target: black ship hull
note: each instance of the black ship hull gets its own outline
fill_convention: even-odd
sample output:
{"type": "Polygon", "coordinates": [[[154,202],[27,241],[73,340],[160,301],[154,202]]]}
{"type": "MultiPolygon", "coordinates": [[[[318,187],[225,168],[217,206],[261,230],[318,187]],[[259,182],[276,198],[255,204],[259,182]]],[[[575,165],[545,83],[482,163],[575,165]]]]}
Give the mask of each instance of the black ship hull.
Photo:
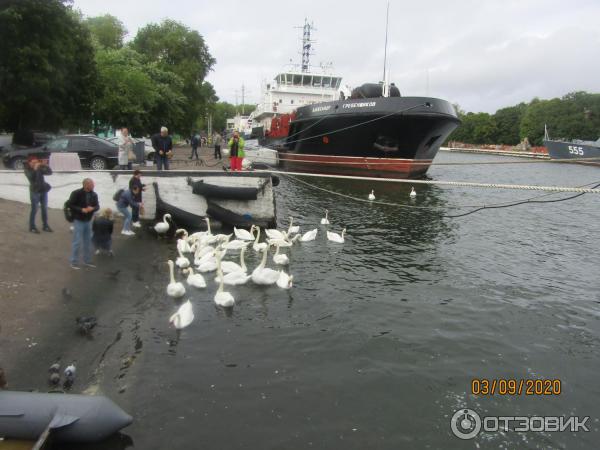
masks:
{"type": "Polygon", "coordinates": [[[293,121],[284,147],[279,149],[281,163],[286,170],[295,171],[391,178],[411,178],[421,176],[425,174],[443,142],[460,123],[453,106],[444,100],[420,97],[380,97],[378,98],[356,99],[316,104],[299,108],[293,121]]]}

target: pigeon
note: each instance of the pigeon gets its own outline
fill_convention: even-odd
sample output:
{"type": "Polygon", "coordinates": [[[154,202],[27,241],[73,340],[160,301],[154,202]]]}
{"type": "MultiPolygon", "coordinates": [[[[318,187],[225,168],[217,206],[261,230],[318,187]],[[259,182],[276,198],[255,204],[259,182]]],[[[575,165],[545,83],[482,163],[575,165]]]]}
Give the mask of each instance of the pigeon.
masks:
{"type": "Polygon", "coordinates": [[[76,369],[76,368],[73,362],[70,365],[66,367],[65,372],[64,370],[65,381],[63,385],[65,389],[67,389],[71,387],[75,379],[76,369]]]}
{"type": "Polygon", "coordinates": [[[96,318],[92,316],[88,317],[78,317],[75,319],[80,333],[83,335],[89,335],[92,329],[96,326],[97,322],[96,318]]]}
{"type": "Polygon", "coordinates": [[[49,374],[50,372],[49,379],[49,384],[55,386],[60,382],[60,365],[57,361],[56,363],[52,364],[48,370],[49,374]]]}

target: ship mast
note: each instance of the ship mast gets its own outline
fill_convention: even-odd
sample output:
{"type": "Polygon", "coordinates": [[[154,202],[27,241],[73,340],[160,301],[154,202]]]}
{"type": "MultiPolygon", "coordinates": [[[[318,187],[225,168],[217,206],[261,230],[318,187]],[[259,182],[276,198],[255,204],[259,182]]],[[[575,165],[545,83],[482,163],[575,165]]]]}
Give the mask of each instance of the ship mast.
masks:
{"type": "Polygon", "coordinates": [[[387,56],[388,34],[389,12],[389,0],[387,6],[386,17],[385,40],[384,53],[383,76],[382,78],[383,82],[383,96],[386,97],[389,95],[389,91],[388,82],[386,74],[387,56]]]}
{"type": "Polygon", "coordinates": [[[311,31],[314,30],[314,25],[310,24],[305,17],[305,23],[303,27],[302,50],[302,55],[301,72],[306,73],[310,71],[310,67],[309,60],[311,53],[312,43],[314,42],[311,38],[311,31]]]}

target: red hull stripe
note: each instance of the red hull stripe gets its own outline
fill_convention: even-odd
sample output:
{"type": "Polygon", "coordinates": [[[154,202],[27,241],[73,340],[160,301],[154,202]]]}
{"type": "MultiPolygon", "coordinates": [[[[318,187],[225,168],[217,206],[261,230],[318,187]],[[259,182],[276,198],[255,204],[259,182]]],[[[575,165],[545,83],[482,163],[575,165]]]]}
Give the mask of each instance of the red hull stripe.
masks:
{"type": "Polygon", "coordinates": [[[425,173],[431,164],[433,160],[416,160],[410,159],[388,158],[350,157],[342,156],[299,154],[294,154],[282,152],[279,156],[281,161],[287,166],[296,167],[300,170],[311,168],[313,172],[332,173],[341,173],[360,172],[366,175],[370,174],[387,176],[392,177],[416,175],[425,173]]]}

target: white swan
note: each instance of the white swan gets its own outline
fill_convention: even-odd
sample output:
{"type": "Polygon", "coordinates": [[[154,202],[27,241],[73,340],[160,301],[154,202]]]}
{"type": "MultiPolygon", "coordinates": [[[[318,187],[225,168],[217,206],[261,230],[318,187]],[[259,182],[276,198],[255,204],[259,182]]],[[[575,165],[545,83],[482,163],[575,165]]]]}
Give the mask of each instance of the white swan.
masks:
{"type": "Polygon", "coordinates": [[[210,272],[217,270],[217,262],[215,256],[203,261],[198,265],[197,264],[196,268],[198,271],[203,273],[210,272]]]}
{"type": "Polygon", "coordinates": [[[177,247],[181,254],[182,253],[189,253],[193,252],[189,244],[189,238],[187,230],[183,229],[177,229],[175,232],[176,236],[177,235],[182,232],[183,236],[183,237],[177,240],[177,247]]]}
{"type": "Polygon", "coordinates": [[[321,224],[326,225],[330,224],[329,220],[328,219],[328,211],[326,208],[325,213],[325,217],[321,219],[321,224]]]}
{"type": "Polygon", "coordinates": [[[290,247],[294,244],[293,243],[300,239],[302,236],[298,234],[299,235],[293,236],[295,237],[290,240],[286,239],[268,239],[267,241],[270,246],[274,246],[278,245],[281,247],[290,247]]]}
{"type": "Polygon", "coordinates": [[[179,256],[176,260],[175,264],[180,268],[182,269],[186,268],[190,266],[190,263],[187,257],[183,256],[182,252],[181,252],[178,247],[178,252],[179,256]]]}
{"type": "Polygon", "coordinates": [[[305,233],[301,236],[299,240],[302,242],[306,242],[315,240],[318,232],[317,228],[314,229],[305,233]]]}
{"type": "Polygon", "coordinates": [[[411,191],[409,195],[412,198],[416,198],[417,195],[415,190],[414,187],[411,187],[411,191]]]}
{"type": "Polygon", "coordinates": [[[276,229],[265,229],[265,232],[268,238],[273,239],[284,239],[284,241],[287,237],[287,233],[285,232],[280,231],[276,229]]]}
{"type": "Polygon", "coordinates": [[[230,293],[223,290],[224,285],[223,274],[220,265],[221,259],[221,255],[218,251],[216,254],[217,264],[217,273],[220,279],[219,287],[214,297],[214,300],[217,305],[224,307],[233,307],[235,303],[234,297],[230,293]]]}
{"type": "Polygon", "coordinates": [[[254,228],[254,225],[252,225],[250,230],[252,230],[250,232],[244,229],[239,229],[235,227],[234,226],[234,231],[236,238],[241,240],[248,241],[254,241],[254,235],[252,234],[251,233],[254,228]]]}
{"type": "Polygon", "coordinates": [[[192,306],[191,302],[188,300],[179,307],[177,312],[170,317],[169,321],[175,328],[180,329],[184,328],[191,324],[194,319],[194,315],[192,306]]]}
{"type": "Polygon", "coordinates": [[[199,274],[194,273],[193,269],[194,268],[190,267],[184,270],[187,271],[188,275],[187,280],[186,280],[188,285],[193,286],[199,288],[204,288],[206,287],[206,283],[203,276],[199,274]]]}
{"type": "Polygon", "coordinates": [[[338,243],[344,243],[344,235],[346,231],[345,227],[342,231],[341,236],[338,234],[333,232],[327,231],[327,239],[330,241],[338,243]]]}
{"type": "Polygon", "coordinates": [[[290,223],[287,233],[289,235],[293,233],[299,233],[300,229],[300,227],[298,226],[293,226],[293,218],[294,217],[290,216],[290,223]]]}
{"type": "Polygon", "coordinates": [[[273,255],[273,260],[275,264],[284,265],[288,265],[289,263],[289,259],[287,255],[283,254],[279,254],[280,246],[278,243],[276,246],[276,252],[274,256],[273,255]]]}
{"type": "Polygon", "coordinates": [[[370,194],[368,196],[368,200],[373,201],[376,199],[374,194],[374,190],[372,190],[370,194]]]}
{"type": "Polygon", "coordinates": [[[219,283],[223,280],[224,284],[231,285],[241,285],[246,284],[251,277],[251,275],[247,275],[245,272],[239,271],[237,272],[232,272],[224,275],[222,279],[221,276],[215,277],[215,281],[219,283]]]}
{"type": "Polygon", "coordinates": [[[240,256],[240,265],[232,261],[221,261],[221,266],[222,272],[226,274],[234,272],[243,272],[244,274],[247,272],[247,268],[244,258],[246,249],[245,247],[241,249],[240,256]]]}
{"type": "Polygon", "coordinates": [[[237,240],[230,241],[223,245],[223,248],[231,250],[238,250],[247,247],[250,243],[251,242],[235,239],[237,240]]]}
{"type": "Polygon", "coordinates": [[[277,286],[283,289],[289,289],[292,287],[293,283],[293,275],[289,275],[283,271],[279,271],[279,275],[277,280],[276,282],[277,286]]]}
{"type": "Polygon", "coordinates": [[[163,217],[163,221],[158,223],[154,226],[156,233],[160,235],[164,234],[169,230],[170,226],[168,222],[167,223],[167,219],[171,219],[171,215],[166,213],[163,217]]]}
{"type": "Polygon", "coordinates": [[[177,298],[185,295],[185,289],[184,285],[180,282],[176,282],[174,276],[174,265],[173,261],[169,260],[166,262],[169,266],[170,274],[170,282],[166,288],[168,296],[177,298]]]}
{"type": "Polygon", "coordinates": [[[257,231],[257,233],[253,246],[254,251],[258,253],[264,249],[268,248],[268,244],[263,242],[264,243],[259,243],[260,233],[260,227],[256,227],[257,231]]]}
{"type": "Polygon", "coordinates": [[[203,246],[199,245],[196,249],[194,256],[194,265],[198,265],[202,263],[202,258],[208,254],[215,252],[215,248],[211,246],[203,246]]]}
{"type": "Polygon", "coordinates": [[[258,267],[253,270],[252,275],[252,279],[254,283],[262,285],[269,285],[274,284],[277,280],[279,276],[279,272],[269,268],[265,268],[267,257],[267,249],[262,250],[263,254],[262,260],[258,267]]]}

